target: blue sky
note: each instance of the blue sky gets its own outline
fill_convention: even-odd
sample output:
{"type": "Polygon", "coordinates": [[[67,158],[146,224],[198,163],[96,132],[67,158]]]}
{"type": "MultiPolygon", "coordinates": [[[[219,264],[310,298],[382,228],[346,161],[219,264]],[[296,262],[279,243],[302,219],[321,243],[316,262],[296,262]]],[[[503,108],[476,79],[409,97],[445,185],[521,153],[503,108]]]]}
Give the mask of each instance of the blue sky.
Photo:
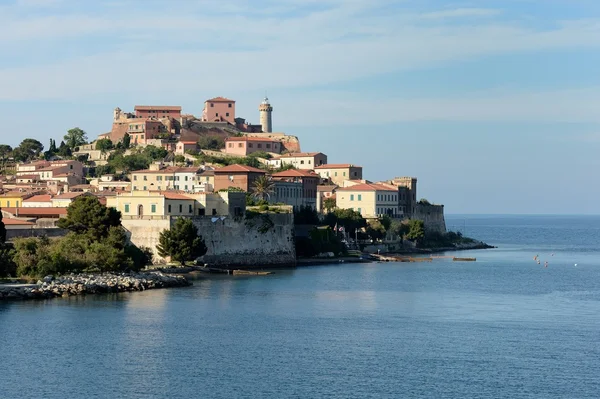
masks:
{"type": "Polygon", "coordinates": [[[596,0],[487,0],[459,1],[427,0],[204,0],[108,0],[104,1],[48,0],[0,0],[0,116],[4,122],[0,142],[16,145],[25,137],[34,137],[46,144],[50,138],[60,139],[66,130],[78,125],[92,137],[110,130],[113,108],[132,110],[135,104],[183,105],[184,111],[200,116],[204,100],[219,95],[237,100],[237,115],[258,123],[258,105],[266,91],[274,108],[274,130],[299,136],[303,150],[326,152],[331,162],[362,164],[366,178],[373,180],[409,175],[419,178],[419,196],[446,205],[446,213],[495,213],[600,214],[600,156],[600,2],[596,0]]]}

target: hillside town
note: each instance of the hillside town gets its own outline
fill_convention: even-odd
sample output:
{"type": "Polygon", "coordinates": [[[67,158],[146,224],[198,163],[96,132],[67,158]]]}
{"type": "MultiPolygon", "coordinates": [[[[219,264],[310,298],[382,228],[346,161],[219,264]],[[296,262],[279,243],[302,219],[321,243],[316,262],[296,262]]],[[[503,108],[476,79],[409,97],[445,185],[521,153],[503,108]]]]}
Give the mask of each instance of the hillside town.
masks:
{"type": "MultiPolygon", "coordinates": [[[[52,236],[58,220],[66,216],[69,205],[81,196],[95,196],[103,204],[121,212],[124,228],[130,223],[141,229],[151,229],[159,221],[180,217],[210,217],[215,224],[215,219],[242,217],[250,206],[278,206],[292,213],[308,208],[323,216],[337,209],[351,210],[368,221],[377,221],[384,217],[395,220],[421,219],[429,231],[446,233],[442,205],[434,205],[425,200],[418,200],[416,177],[391,177],[383,181],[372,181],[359,162],[339,154],[332,160],[317,148],[301,149],[300,138],[272,130],[274,108],[266,97],[258,106],[259,125],[236,115],[236,100],[216,96],[206,101],[199,116],[184,113],[181,106],[136,105],[132,113],[114,108],[112,121],[106,120],[110,130],[90,140],[81,128],[70,129],[59,146],[53,139],[45,152],[43,144],[33,138],[24,140],[18,147],[0,145],[0,206],[8,237],[36,236],[41,234],[52,236]]],[[[349,242],[357,237],[340,226],[333,226],[337,233],[342,233],[349,242]]]]}

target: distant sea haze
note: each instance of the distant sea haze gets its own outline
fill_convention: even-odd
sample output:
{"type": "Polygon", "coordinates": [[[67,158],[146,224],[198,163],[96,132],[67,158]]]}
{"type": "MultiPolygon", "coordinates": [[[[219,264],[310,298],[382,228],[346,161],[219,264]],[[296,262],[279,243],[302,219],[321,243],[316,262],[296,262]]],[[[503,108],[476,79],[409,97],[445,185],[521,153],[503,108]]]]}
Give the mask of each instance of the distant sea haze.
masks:
{"type": "Polygon", "coordinates": [[[245,398],[249,397],[314,398],[596,398],[600,389],[600,348],[597,341],[600,316],[600,217],[576,216],[484,216],[447,215],[447,226],[499,248],[446,254],[476,258],[476,262],[454,262],[448,257],[425,263],[338,264],[282,270],[268,276],[203,276],[187,288],[0,304],[0,334],[3,362],[0,396],[10,398],[118,397],[127,398],[245,398]]]}

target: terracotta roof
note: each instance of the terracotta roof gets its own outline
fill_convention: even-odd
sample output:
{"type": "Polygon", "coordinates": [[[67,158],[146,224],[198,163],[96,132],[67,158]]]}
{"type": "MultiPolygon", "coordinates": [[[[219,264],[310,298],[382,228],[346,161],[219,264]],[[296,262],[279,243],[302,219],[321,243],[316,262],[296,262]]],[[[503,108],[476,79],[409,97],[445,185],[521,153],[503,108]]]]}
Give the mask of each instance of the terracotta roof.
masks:
{"type": "Polygon", "coordinates": [[[158,174],[181,173],[197,173],[203,168],[199,167],[178,167],[171,166],[158,170],[151,170],[149,169],[133,171],[130,173],[135,174],[143,173],[141,174],[158,174]]]}
{"type": "Polygon", "coordinates": [[[82,195],[85,195],[85,193],[79,192],[68,192],[56,196],[52,199],[73,199],[82,195]]]}
{"type": "Polygon", "coordinates": [[[205,101],[207,102],[230,102],[235,103],[235,100],[228,99],[220,96],[207,100],[205,101]]]}
{"type": "Polygon", "coordinates": [[[216,169],[214,172],[215,174],[220,173],[226,173],[245,172],[258,173],[265,174],[265,171],[252,167],[244,165],[234,164],[235,165],[230,165],[222,168],[216,169]]]}
{"type": "Polygon", "coordinates": [[[315,156],[320,154],[325,155],[320,152],[308,152],[306,153],[291,153],[282,155],[278,158],[283,158],[302,157],[310,157],[315,156]]]}
{"type": "Polygon", "coordinates": [[[24,200],[23,202],[49,202],[52,200],[52,196],[50,195],[36,195],[24,200]]]}
{"type": "Polygon", "coordinates": [[[374,184],[359,184],[352,186],[348,187],[338,188],[337,191],[383,191],[396,192],[399,190],[395,189],[392,189],[388,187],[382,185],[374,184]]]}
{"type": "Polygon", "coordinates": [[[25,225],[30,226],[36,224],[28,221],[10,218],[3,218],[3,223],[7,226],[12,226],[21,225],[21,226],[25,225]]]}
{"type": "Polygon", "coordinates": [[[320,176],[314,173],[309,172],[305,170],[290,169],[290,170],[275,173],[271,176],[276,177],[306,177],[319,178],[320,176]]]}
{"type": "MultiPolygon", "coordinates": [[[[59,207],[32,207],[28,208],[24,207],[18,207],[18,216],[36,217],[53,216],[59,216],[67,214],[67,208],[59,207]]],[[[3,208],[2,211],[9,213],[16,216],[17,214],[17,208],[13,207],[8,208],[3,208]]]]}
{"type": "Polygon", "coordinates": [[[39,179],[40,177],[39,175],[35,174],[26,174],[28,175],[23,175],[17,176],[17,179],[39,179]]]}
{"type": "Polygon", "coordinates": [[[1,197],[18,198],[22,198],[27,197],[31,195],[31,193],[22,192],[16,191],[13,191],[5,193],[1,195],[0,194],[1,197]]]}
{"type": "Polygon", "coordinates": [[[195,145],[199,144],[195,141],[180,141],[180,143],[185,144],[189,144],[195,145]]]}
{"type": "Polygon", "coordinates": [[[175,192],[163,191],[164,192],[159,192],[166,198],[164,199],[173,200],[193,200],[193,199],[186,195],[175,192]]]}
{"type": "Polygon", "coordinates": [[[243,136],[241,137],[230,137],[225,140],[226,142],[231,141],[233,142],[246,141],[269,142],[274,143],[272,142],[276,142],[278,143],[279,141],[268,138],[254,137],[243,136]]]}
{"type": "Polygon", "coordinates": [[[361,166],[350,164],[324,164],[326,165],[321,165],[314,168],[317,169],[338,169],[354,167],[358,168],[362,168],[361,166]]]}
{"type": "Polygon", "coordinates": [[[166,110],[181,111],[182,107],[180,106],[151,106],[135,105],[134,110],[146,111],[151,110],[166,110]]]}

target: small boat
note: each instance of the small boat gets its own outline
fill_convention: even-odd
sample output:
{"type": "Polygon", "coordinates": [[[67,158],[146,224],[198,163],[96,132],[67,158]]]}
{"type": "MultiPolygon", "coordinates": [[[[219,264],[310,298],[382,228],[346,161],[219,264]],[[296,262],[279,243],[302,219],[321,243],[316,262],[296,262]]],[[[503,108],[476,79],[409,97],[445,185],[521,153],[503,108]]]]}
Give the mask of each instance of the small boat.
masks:
{"type": "Polygon", "coordinates": [[[469,262],[473,262],[476,261],[476,258],[458,257],[453,257],[453,261],[469,262]]]}

